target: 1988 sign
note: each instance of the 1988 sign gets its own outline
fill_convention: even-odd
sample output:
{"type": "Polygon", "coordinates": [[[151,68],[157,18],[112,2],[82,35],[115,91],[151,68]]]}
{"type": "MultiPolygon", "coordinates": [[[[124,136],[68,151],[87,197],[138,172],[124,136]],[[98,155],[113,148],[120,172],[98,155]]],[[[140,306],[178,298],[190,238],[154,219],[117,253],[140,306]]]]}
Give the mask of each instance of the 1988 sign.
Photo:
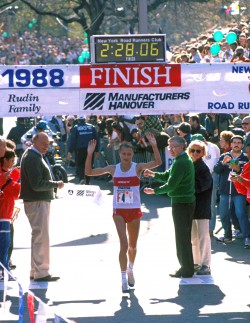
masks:
{"type": "Polygon", "coordinates": [[[31,85],[35,87],[41,88],[49,86],[54,87],[62,87],[64,84],[64,71],[58,68],[47,71],[46,69],[39,68],[30,70],[23,68],[18,69],[7,69],[1,74],[2,78],[8,78],[8,85],[10,88],[17,87],[23,88],[28,87],[31,85]]]}

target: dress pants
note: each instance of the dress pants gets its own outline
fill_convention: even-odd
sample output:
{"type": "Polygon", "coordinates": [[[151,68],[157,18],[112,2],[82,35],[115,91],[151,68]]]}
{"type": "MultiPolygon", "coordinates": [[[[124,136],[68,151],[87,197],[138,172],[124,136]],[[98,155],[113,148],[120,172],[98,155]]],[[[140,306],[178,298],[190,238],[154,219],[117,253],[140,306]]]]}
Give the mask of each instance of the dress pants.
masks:
{"type": "Polygon", "coordinates": [[[191,233],[193,216],[195,208],[195,202],[191,203],[172,203],[172,214],[174,223],[175,231],[176,247],[177,257],[179,261],[181,268],[181,272],[183,276],[192,276],[194,273],[194,266],[192,250],[191,237],[191,233]]]}
{"type": "Polygon", "coordinates": [[[30,224],[32,232],[31,243],[31,264],[30,277],[38,278],[42,278],[49,275],[50,263],[50,249],[49,230],[50,208],[50,202],[44,201],[37,201],[33,202],[24,202],[24,208],[25,212],[30,224]]]}
{"type": "Polygon", "coordinates": [[[209,233],[209,219],[195,219],[193,220],[192,229],[192,247],[193,253],[194,263],[200,265],[205,265],[209,267],[210,267],[211,263],[211,241],[209,233]]]}

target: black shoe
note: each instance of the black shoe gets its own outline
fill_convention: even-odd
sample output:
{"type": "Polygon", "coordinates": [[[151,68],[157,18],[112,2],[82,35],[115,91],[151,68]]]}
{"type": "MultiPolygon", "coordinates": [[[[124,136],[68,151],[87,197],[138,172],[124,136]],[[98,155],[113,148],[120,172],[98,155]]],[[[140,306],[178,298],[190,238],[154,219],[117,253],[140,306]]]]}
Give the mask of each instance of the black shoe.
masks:
{"type": "Polygon", "coordinates": [[[177,278],[192,278],[193,276],[193,274],[187,275],[182,274],[182,272],[180,268],[177,272],[176,270],[176,273],[172,274],[169,274],[170,277],[177,278]]]}
{"type": "Polygon", "coordinates": [[[224,244],[231,243],[232,242],[232,238],[219,237],[215,240],[221,243],[226,243],[224,244]]]}
{"type": "Polygon", "coordinates": [[[16,269],[16,265],[13,264],[11,260],[9,260],[9,268],[12,270],[16,269]]]}
{"type": "Polygon", "coordinates": [[[174,274],[169,274],[170,277],[177,278],[181,278],[182,276],[181,269],[177,270],[174,274]]]}
{"type": "Polygon", "coordinates": [[[34,279],[35,282],[52,282],[56,281],[60,279],[60,277],[58,277],[49,275],[41,278],[34,279]]]}

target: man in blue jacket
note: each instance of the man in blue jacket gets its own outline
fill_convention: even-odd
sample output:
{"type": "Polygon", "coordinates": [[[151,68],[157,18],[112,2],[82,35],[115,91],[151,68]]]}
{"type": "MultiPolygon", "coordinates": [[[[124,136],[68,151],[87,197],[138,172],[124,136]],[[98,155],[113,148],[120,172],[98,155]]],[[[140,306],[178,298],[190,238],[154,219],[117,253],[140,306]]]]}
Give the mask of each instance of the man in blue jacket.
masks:
{"type": "Polygon", "coordinates": [[[95,157],[98,158],[99,144],[99,140],[98,135],[96,129],[92,124],[86,123],[86,119],[82,116],[77,118],[77,124],[72,128],[70,133],[68,153],[68,158],[70,159],[72,158],[72,154],[75,150],[76,158],[76,172],[79,179],[79,183],[89,185],[90,177],[85,175],[85,164],[87,156],[87,152],[88,144],[90,140],[95,139],[97,142],[95,153],[95,157]]]}

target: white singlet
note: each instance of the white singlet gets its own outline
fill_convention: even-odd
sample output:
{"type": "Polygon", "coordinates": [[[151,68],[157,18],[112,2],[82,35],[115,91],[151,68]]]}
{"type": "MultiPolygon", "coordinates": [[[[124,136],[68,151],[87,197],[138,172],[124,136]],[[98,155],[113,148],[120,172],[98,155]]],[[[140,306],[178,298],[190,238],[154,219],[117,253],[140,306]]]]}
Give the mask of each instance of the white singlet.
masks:
{"type": "Polygon", "coordinates": [[[117,164],[113,177],[114,186],[113,195],[113,205],[114,209],[133,209],[141,207],[140,194],[140,180],[136,172],[136,166],[137,164],[133,162],[130,169],[126,172],[121,171],[121,163],[117,164]]]}

